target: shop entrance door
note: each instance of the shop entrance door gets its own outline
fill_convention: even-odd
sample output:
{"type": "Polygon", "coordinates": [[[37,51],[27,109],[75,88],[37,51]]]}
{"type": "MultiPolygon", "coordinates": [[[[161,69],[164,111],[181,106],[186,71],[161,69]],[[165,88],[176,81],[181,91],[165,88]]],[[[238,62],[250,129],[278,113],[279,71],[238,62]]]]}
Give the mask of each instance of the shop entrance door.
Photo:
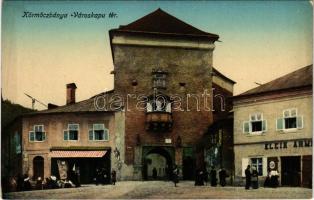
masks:
{"type": "Polygon", "coordinates": [[[305,187],[312,188],[312,155],[307,155],[302,157],[302,186],[305,187]]]}
{"type": "Polygon", "coordinates": [[[281,185],[284,186],[288,186],[297,187],[301,185],[301,157],[299,156],[290,156],[286,157],[281,157],[281,177],[282,175],[281,181],[281,185]]]}

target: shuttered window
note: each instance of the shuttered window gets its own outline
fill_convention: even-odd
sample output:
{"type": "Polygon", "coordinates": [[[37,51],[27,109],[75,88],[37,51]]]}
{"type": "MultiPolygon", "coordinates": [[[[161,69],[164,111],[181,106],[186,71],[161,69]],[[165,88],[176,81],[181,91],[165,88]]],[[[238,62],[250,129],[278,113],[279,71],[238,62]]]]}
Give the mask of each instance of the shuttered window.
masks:
{"type": "Polygon", "coordinates": [[[67,130],[64,130],[64,137],[63,135],[64,139],[64,140],[73,141],[78,141],[79,135],[79,124],[68,124],[68,126],[67,130]]]}
{"type": "Polygon", "coordinates": [[[254,113],[256,114],[251,114],[249,118],[249,121],[244,121],[243,124],[243,133],[250,134],[261,134],[267,131],[267,122],[264,118],[263,120],[263,114],[261,113],[254,113]]]}
{"type": "Polygon", "coordinates": [[[294,108],[292,109],[288,109],[283,111],[283,118],[280,118],[276,119],[276,130],[278,131],[285,130],[302,129],[304,125],[303,118],[303,116],[299,116],[297,111],[298,110],[294,108]]]}
{"type": "Polygon", "coordinates": [[[109,141],[109,131],[105,126],[104,124],[93,124],[93,129],[91,130],[89,130],[89,140],[92,141],[109,141]]]}
{"type": "Polygon", "coordinates": [[[33,128],[33,130],[29,132],[29,141],[32,142],[41,142],[46,140],[47,139],[46,134],[46,132],[44,130],[44,125],[34,125],[33,128]]]}

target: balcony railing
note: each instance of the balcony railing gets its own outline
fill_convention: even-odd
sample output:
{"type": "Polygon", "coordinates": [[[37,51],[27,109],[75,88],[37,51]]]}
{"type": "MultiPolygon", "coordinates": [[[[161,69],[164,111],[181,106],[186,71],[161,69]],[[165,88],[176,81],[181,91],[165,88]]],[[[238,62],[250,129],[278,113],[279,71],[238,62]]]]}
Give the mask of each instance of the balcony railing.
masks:
{"type": "Polygon", "coordinates": [[[161,111],[153,111],[151,112],[147,112],[146,115],[146,130],[159,131],[167,131],[171,130],[173,123],[172,114],[171,112],[161,111]]]}

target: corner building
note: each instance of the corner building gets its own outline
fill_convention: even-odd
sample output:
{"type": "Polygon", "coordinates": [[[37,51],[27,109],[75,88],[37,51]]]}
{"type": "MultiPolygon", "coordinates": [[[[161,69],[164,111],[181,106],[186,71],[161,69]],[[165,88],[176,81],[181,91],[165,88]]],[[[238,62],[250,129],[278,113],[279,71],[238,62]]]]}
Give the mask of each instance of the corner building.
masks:
{"type": "Polygon", "coordinates": [[[262,186],[267,175],[267,169],[276,170],[279,172],[279,181],[281,186],[295,186],[312,187],[312,152],[313,116],[312,78],[312,64],[293,72],[234,97],[234,138],[235,168],[236,182],[243,185],[245,181],[245,170],[248,164],[258,169],[260,186],[262,186]]]}

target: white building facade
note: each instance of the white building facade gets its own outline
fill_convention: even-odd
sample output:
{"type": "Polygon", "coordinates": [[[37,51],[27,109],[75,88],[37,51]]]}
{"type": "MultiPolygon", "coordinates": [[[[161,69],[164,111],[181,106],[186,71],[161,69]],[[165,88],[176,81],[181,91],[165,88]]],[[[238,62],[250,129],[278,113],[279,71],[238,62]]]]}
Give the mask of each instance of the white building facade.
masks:
{"type": "Polygon", "coordinates": [[[313,107],[312,90],[312,66],[308,66],[246,92],[235,97],[234,102],[234,140],[235,162],[235,178],[236,182],[244,184],[245,176],[244,172],[247,166],[250,165],[257,168],[259,175],[259,181],[261,185],[264,182],[268,169],[274,169],[279,171],[279,181],[281,186],[298,186],[311,187],[312,183],[312,142],[313,124],[312,111],[313,107]],[[303,76],[303,80],[298,78],[303,76]]]}

